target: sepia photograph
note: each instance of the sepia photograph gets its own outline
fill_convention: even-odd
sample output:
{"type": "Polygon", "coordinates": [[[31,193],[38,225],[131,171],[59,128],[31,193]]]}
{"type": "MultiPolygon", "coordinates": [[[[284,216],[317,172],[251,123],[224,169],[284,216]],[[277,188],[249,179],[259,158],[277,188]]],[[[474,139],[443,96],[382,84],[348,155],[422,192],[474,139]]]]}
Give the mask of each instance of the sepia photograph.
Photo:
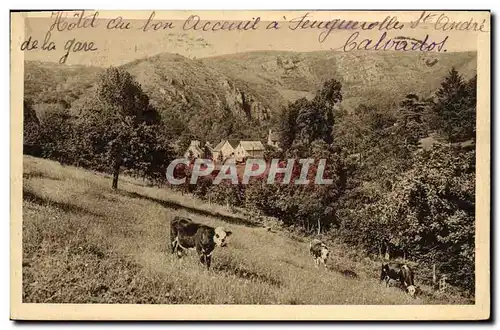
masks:
{"type": "Polygon", "coordinates": [[[486,319],[490,317],[490,17],[489,11],[408,11],[404,12],[294,11],[77,11],[11,12],[11,319],[265,319],[358,319],[486,319]]]}

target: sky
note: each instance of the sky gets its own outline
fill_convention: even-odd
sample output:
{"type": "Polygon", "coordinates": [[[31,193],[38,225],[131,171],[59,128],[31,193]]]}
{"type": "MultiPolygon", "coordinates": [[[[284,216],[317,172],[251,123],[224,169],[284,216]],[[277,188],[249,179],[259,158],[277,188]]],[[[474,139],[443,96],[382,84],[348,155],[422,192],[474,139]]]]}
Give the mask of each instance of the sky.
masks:
{"type": "MultiPolygon", "coordinates": [[[[178,15],[178,20],[167,20],[174,23],[175,28],[155,31],[151,28],[146,33],[140,28],[146,23],[147,19],[126,19],[131,29],[127,30],[107,29],[106,26],[113,14],[109,15],[101,13],[99,17],[106,16],[106,18],[97,20],[97,26],[92,28],[77,28],[70,31],[59,31],[55,29],[50,32],[50,40],[55,43],[56,49],[52,51],[33,50],[24,52],[26,60],[33,60],[57,62],[66,53],[65,46],[69,46],[73,40],[73,48],[77,42],[93,42],[97,50],[92,52],[69,52],[66,64],[78,64],[100,66],[121,65],[134,60],[166,52],[177,53],[190,58],[199,58],[251,51],[274,50],[303,52],[314,51],[339,51],[354,31],[346,31],[334,30],[324,42],[319,42],[318,37],[323,30],[313,28],[293,31],[289,28],[291,19],[303,16],[302,12],[283,12],[279,30],[265,30],[270,20],[260,20],[257,30],[243,31],[223,31],[211,32],[185,30],[181,28],[189,14],[178,15]]],[[[437,31],[434,24],[421,24],[416,29],[388,30],[387,38],[401,36],[422,40],[428,33],[430,40],[439,42],[448,37],[445,47],[448,52],[459,51],[477,51],[477,38],[480,32],[468,31],[437,31]]],[[[55,19],[54,17],[27,17],[25,21],[25,38],[31,37],[39,41],[40,48],[44,38],[55,19]]],[[[341,13],[312,12],[310,20],[353,19],[341,13]]],[[[357,41],[369,38],[375,43],[384,31],[375,30],[361,31],[357,41]]],[[[253,12],[240,12],[238,17],[231,13],[231,18],[247,20],[257,17],[253,12]]],[[[380,21],[391,13],[387,12],[368,18],[372,21],[380,21]]],[[[212,20],[208,13],[196,13],[205,21],[212,20]]],[[[159,12],[152,23],[166,22],[159,12]]],[[[152,12],[142,12],[139,17],[148,18],[152,12]]],[[[458,17],[457,20],[466,21],[467,17],[458,17]]],[[[409,26],[409,19],[400,21],[409,26]]],[[[414,13],[412,17],[418,18],[420,13],[414,13]]],[[[139,16],[130,15],[123,18],[139,16]]],[[[227,20],[228,14],[222,17],[227,20]]],[[[478,18],[478,23],[483,20],[478,18]]]]}

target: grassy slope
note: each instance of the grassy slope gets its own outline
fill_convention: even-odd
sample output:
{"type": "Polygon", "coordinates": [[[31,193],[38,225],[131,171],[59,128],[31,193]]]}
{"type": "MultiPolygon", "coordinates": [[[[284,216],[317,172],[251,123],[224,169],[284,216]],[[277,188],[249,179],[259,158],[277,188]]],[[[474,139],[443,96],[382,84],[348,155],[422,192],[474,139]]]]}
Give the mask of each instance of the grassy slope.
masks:
{"type": "Polygon", "coordinates": [[[119,193],[110,189],[110,179],[103,175],[71,167],[64,167],[51,161],[24,156],[23,203],[23,302],[117,303],[248,304],[394,304],[449,303],[449,297],[426,297],[413,300],[396,288],[386,288],[378,283],[378,263],[355,261],[348,249],[334,248],[328,271],[315,269],[307,251],[307,242],[293,239],[283,232],[271,232],[242,223],[238,215],[230,214],[221,206],[204,204],[166,190],[145,187],[131,179],[122,178],[119,193]],[[187,215],[197,221],[212,225],[223,225],[233,231],[228,247],[214,252],[213,270],[207,271],[199,265],[193,252],[180,261],[168,252],[168,235],[169,221],[177,214],[187,215]],[[344,277],[337,269],[353,269],[360,277],[356,279],[344,277]]]}

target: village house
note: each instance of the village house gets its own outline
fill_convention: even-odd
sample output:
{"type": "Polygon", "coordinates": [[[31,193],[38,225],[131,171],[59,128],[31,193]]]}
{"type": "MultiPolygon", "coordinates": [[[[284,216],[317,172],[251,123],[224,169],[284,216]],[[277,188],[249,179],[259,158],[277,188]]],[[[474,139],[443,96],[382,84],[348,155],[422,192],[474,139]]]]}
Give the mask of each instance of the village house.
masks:
{"type": "Polygon", "coordinates": [[[206,142],[205,146],[201,147],[200,141],[196,140],[192,140],[184,155],[185,158],[194,159],[198,158],[211,159],[213,156],[213,149],[210,143],[206,142]]]}
{"type": "Polygon", "coordinates": [[[216,161],[224,161],[228,158],[234,158],[235,156],[235,150],[239,143],[239,141],[237,140],[223,140],[217,144],[213,150],[213,159],[216,161]]]}
{"type": "Polygon", "coordinates": [[[248,158],[264,158],[264,152],[265,148],[261,141],[241,141],[236,148],[235,151],[236,160],[240,162],[248,158]]]}
{"type": "MultiPolygon", "coordinates": [[[[202,148],[198,140],[193,140],[186,151],[184,157],[193,159],[194,158],[199,158],[212,159],[217,163],[225,163],[229,158],[239,162],[243,161],[248,158],[264,158],[265,145],[261,141],[257,140],[249,140],[247,141],[231,139],[228,140],[224,139],[219,142],[215,147],[212,147],[208,141],[202,148]]],[[[274,147],[278,147],[278,135],[271,130],[269,132],[267,144],[274,147]]]]}

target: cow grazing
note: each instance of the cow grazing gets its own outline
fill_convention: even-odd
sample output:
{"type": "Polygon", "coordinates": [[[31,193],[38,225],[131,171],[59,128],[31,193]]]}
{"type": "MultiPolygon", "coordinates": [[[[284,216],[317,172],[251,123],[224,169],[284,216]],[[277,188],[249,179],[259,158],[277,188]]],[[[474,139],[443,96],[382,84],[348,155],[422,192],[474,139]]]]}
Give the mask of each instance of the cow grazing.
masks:
{"type": "Polygon", "coordinates": [[[188,218],[177,216],[171,221],[170,228],[170,233],[171,253],[177,253],[178,257],[181,257],[182,253],[179,249],[185,250],[188,249],[195,249],[199,256],[201,264],[205,264],[208,270],[210,267],[212,254],[216,246],[223,247],[227,245],[226,241],[228,236],[229,236],[233,233],[221,227],[214,228],[206,225],[197,223],[188,218]]]}
{"type": "Polygon", "coordinates": [[[315,267],[318,268],[320,263],[322,263],[326,270],[326,261],[330,253],[330,252],[326,244],[321,241],[317,239],[313,239],[310,243],[309,247],[309,251],[313,258],[315,263],[315,267]]]}
{"type": "Polygon", "coordinates": [[[416,288],[414,284],[414,274],[412,270],[408,265],[404,264],[402,265],[392,266],[383,263],[382,266],[380,278],[381,281],[385,281],[387,287],[390,281],[395,281],[399,282],[402,287],[413,297],[415,296],[416,288]]]}

